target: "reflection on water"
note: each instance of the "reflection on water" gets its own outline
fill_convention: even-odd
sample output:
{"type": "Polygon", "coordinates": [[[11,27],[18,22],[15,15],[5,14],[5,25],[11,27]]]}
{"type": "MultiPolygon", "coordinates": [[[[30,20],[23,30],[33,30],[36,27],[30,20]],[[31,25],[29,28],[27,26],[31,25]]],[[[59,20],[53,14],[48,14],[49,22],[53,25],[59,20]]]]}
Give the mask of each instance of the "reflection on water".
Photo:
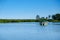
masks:
{"type": "Polygon", "coordinates": [[[54,26],[55,25],[60,25],[60,22],[52,22],[54,26]]]}
{"type": "Polygon", "coordinates": [[[25,23],[21,22],[23,23],[12,23],[0,24],[0,40],[60,40],[60,25],[53,25],[56,24],[58,23],[50,23],[46,26],[40,26],[38,22],[23,22],[25,23]]]}

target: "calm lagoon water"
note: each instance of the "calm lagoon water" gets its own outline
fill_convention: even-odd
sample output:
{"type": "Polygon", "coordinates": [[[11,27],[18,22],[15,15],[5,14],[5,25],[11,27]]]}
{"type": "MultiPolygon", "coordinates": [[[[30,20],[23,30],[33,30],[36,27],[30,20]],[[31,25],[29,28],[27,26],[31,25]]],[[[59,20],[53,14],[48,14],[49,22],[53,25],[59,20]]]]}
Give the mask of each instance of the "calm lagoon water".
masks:
{"type": "Polygon", "coordinates": [[[39,25],[39,22],[23,22],[19,23],[4,23],[6,24],[2,23],[2,25],[0,22],[0,40],[60,40],[60,22],[56,22],[54,23],[50,22],[47,26],[43,26],[39,25]]]}

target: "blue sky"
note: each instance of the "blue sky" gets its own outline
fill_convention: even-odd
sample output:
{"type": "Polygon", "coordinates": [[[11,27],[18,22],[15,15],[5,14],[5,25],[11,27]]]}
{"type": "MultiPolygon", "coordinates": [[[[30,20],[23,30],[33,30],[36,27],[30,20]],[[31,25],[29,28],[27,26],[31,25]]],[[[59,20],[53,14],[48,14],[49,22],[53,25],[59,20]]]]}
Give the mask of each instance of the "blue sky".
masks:
{"type": "Polygon", "coordinates": [[[60,0],[0,0],[0,18],[7,19],[35,19],[36,15],[39,15],[41,17],[45,17],[49,15],[54,15],[52,14],[60,13],[60,0]]]}

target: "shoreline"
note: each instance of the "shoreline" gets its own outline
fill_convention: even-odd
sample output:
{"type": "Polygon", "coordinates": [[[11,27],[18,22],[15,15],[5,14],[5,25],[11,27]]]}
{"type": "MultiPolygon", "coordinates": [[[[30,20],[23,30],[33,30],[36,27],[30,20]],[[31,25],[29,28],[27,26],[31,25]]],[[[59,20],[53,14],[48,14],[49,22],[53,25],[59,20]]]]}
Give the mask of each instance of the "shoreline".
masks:
{"type": "MultiPolygon", "coordinates": [[[[0,19],[0,23],[14,23],[25,22],[41,22],[39,20],[33,19],[0,19]]],[[[46,21],[51,22],[60,22],[60,20],[55,20],[49,19],[46,21]]],[[[45,18],[45,20],[46,20],[46,19],[45,18]]]]}

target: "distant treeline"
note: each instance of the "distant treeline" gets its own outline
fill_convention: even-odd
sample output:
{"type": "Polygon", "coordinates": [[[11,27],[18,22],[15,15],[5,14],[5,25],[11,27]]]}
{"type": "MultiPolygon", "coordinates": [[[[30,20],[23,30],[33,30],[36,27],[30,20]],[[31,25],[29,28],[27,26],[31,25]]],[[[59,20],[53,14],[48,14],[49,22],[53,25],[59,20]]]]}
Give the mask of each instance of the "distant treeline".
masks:
{"type": "Polygon", "coordinates": [[[51,22],[60,22],[60,13],[57,13],[53,15],[48,15],[48,17],[40,17],[38,14],[36,17],[37,20],[42,21],[40,20],[44,21],[42,20],[46,21],[44,20],[51,22]]]}
{"type": "Polygon", "coordinates": [[[39,22],[44,21],[55,22],[60,22],[60,13],[58,13],[56,14],[51,16],[50,14],[49,16],[45,18],[46,17],[41,17],[38,15],[37,14],[36,19],[0,19],[0,23],[9,23],[20,22],[39,22]]]}
{"type": "Polygon", "coordinates": [[[13,22],[11,23],[18,22],[37,22],[37,20],[33,19],[0,19],[0,23],[8,23],[13,22]]]}
{"type": "MultiPolygon", "coordinates": [[[[0,23],[13,23],[24,22],[41,22],[41,18],[40,20],[32,19],[0,19],[0,23]]],[[[51,22],[60,22],[60,20],[56,20],[48,19],[49,20],[45,19],[43,19],[48,21],[51,22]]]]}

